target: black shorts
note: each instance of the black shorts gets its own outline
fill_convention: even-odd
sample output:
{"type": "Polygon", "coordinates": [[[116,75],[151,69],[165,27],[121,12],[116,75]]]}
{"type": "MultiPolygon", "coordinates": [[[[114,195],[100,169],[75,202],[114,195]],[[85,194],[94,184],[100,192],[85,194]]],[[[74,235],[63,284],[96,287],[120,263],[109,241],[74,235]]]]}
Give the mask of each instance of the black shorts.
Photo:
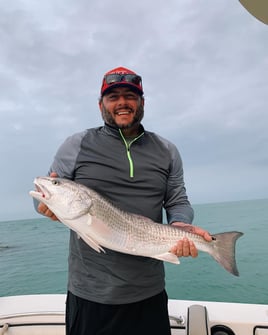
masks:
{"type": "Polygon", "coordinates": [[[86,300],[78,297],[68,292],[66,304],[66,335],[148,335],[152,334],[157,335],[171,335],[167,304],[168,300],[166,290],[159,294],[150,298],[135,303],[115,305],[102,304],[86,300]]]}

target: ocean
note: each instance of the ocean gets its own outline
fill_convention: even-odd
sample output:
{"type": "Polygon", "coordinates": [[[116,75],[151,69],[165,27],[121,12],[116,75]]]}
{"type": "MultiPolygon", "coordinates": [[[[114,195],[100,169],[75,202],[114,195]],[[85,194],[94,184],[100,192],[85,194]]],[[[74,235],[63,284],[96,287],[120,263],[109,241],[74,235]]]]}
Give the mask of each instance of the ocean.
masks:
{"type": "MultiPolygon", "coordinates": [[[[197,205],[193,206],[195,210],[195,219],[194,224],[202,227],[213,233],[235,230],[245,233],[237,242],[236,253],[236,258],[240,276],[236,277],[227,272],[207,254],[200,252],[198,258],[182,258],[180,265],[165,263],[166,273],[166,286],[169,298],[174,299],[234,302],[268,304],[267,284],[268,279],[268,199],[197,205]]],[[[54,222],[41,217],[36,219],[13,221],[0,221],[0,296],[5,296],[29,294],[43,294],[66,293],[68,248],[69,232],[67,227],[58,222],[54,222]]]]}

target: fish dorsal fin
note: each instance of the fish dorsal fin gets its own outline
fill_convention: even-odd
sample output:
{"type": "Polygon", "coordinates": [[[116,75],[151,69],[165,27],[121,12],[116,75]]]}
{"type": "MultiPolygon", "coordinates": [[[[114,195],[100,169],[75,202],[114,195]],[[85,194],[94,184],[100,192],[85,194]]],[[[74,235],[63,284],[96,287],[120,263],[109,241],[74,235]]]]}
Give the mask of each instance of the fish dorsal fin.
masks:
{"type": "Polygon", "coordinates": [[[169,252],[164,253],[159,255],[156,255],[152,256],[153,258],[164,261],[169,262],[175,264],[180,264],[179,258],[174,254],[169,252]]]}

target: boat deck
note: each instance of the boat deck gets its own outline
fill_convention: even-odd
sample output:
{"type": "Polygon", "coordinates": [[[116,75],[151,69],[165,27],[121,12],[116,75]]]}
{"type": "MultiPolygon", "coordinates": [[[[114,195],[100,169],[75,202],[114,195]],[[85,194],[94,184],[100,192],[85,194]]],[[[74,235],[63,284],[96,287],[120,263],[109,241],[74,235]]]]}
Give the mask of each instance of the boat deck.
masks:
{"type": "MultiPolygon", "coordinates": [[[[268,335],[268,305],[245,304],[216,302],[178,300],[169,300],[169,310],[172,335],[268,335]]],[[[58,295],[28,295],[22,296],[0,297],[0,335],[65,335],[65,295],[60,294],[58,295]]]]}

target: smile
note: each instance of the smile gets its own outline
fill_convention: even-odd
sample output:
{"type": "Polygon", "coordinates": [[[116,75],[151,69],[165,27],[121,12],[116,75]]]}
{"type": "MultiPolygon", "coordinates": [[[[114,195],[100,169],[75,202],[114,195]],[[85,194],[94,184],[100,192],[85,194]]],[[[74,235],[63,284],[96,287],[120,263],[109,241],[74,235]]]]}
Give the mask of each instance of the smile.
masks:
{"type": "Polygon", "coordinates": [[[116,115],[122,116],[120,115],[128,115],[132,113],[132,110],[120,110],[122,111],[118,111],[117,110],[116,115]]]}

